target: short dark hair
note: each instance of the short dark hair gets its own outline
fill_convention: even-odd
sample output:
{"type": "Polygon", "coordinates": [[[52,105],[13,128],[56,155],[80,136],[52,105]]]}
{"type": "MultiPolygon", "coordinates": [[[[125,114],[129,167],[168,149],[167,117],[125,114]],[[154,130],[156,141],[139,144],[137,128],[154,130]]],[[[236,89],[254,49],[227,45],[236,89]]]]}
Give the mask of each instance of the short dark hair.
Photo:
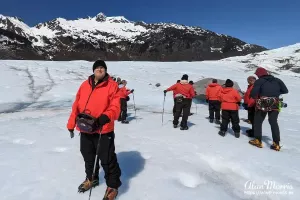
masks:
{"type": "Polygon", "coordinates": [[[213,79],[212,82],[213,83],[217,83],[218,82],[217,79],[213,79]]]}

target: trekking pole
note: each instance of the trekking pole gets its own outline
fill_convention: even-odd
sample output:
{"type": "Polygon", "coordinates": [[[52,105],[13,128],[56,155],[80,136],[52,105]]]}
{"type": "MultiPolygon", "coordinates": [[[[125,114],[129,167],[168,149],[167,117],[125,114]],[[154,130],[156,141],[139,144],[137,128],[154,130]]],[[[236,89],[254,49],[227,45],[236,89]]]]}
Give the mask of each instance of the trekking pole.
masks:
{"type": "Polygon", "coordinates": [[[196,115],[197,113],[197,104],[195,102],[196,110],[196,115]]]}
{"type": "MultiPolygon", "coordinates": [[[[98,139],[96,154],[94,164],[92,179],[91,181],[94,179],[95,175],[96,166],[98,158],[98,156],[100,149],[100,144],[101,136],[102,128],[101,128],[100,132],[99,141],[98,139]]],[[[89,200],[90,200],[91,196],[92,190],[93,187],[91,187],[89,195],[89,200]]]]}
{"type": "Polygon", "coordinates": [[[136,114],[135,101],[134,97],[134,93],[132,93],[133,95],[134,108],[136,121],[137,121],[136,114]]]}
{"type": "Polygon", "coordinates": [[[163,126],[163,122],[164,108],[165,102],[166,92],[164,95],[163,107],[162,118],[162,124],[163,126]]]}

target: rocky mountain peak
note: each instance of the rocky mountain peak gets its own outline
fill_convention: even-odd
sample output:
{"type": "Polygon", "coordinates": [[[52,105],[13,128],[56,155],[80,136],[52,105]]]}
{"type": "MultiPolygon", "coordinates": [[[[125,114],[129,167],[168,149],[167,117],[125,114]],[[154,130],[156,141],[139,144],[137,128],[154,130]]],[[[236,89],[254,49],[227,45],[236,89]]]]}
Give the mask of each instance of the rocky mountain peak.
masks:
{"type": "Polygon", "coordinates": [[[102,12],[98,13],[95,17],[95,20],[99,22],[103,22],[106,21],[106,15],[103,13],[102,12]]]}

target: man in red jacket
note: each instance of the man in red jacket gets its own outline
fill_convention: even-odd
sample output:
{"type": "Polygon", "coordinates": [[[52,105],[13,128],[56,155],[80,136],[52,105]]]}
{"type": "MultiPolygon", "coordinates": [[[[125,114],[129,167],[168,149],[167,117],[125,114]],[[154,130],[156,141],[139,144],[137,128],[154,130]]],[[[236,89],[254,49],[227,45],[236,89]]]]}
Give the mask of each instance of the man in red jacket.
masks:
{"type": "Polygon", "coordinates": [[[67,127],[71,134],[71,138],[74,137],[74,127],[80,132],[80,150],[84,159],[85,165],[86,179],[78,188],[78,192],[84,192],[98,185],[99,185],[99,158],[101,161],[101,165],[104,171],[107,187],[104,198],[108,200],[114,200],[118,193],[118,189],[122,184],[120,180],[121,172],[115,152],[114,137],[115,139],[114,128],[114,121],[118,119],[120,111],[120,97],[118,93],[118,84],[114,81],[112,79],[107,72],[107,67],[104,61],[98,59],[93,66],[93,70],[94,74],[90,76],[87,80],[82,83],[77,93],[67,125],[67,127]],[[96,154],[98,154],[98,159],[96,162],[96,169],[93,177],[93,168],[96,154]],[[100,142],[100,148],[98,152],[96,152],[98,141],[100,142]]]}
{"type": "Polygon", "coordinates": [[[247,90],[244,95],[244,101],[243,106],[248,112],[248,121],[252,124],[252,128],[246,131],[246,132],[250,138],[254,136],[253,127],[254,123],[255,109],[255,100],[250,97],[250,94],[253,88],[254,84],[256,80],[257,79],[253,76],[249,76],[247,79],[249,85],[248,86],[247,90]]]}
{"type": "Polygon", "coordinates": [[[118,121],[121,121],[121,123],[126,124],[130,123],[128,122],[130,121],[126,120],[127,116],[127,102],[129,99],[129,94],[133,93],[134,92],[133,88],[132,90],[130,90],[126,88],[127,82],[126,80],[122,80],[120,85],[119,86],[120,101],[121,109],[120,115],[118,121]]]}
{"type": "Polygon", "coordinates": [[[231,120],[232,126],[232,128],[235,134],[235,137],[238,138],[240,137],[240,130],[239,121],[240,123],[239,116],[239,112],[238,112],[241,99],[241,97],[237,90],[233,88],[234,84],[232,80],[228,79],[227,79],[225,83],[225,88],[222,88],[222,89],[219,94],[219,99],[221,103],[222,115],[222,120],[221,127],[219,132],[219,136],[220,135],[224,137],[228,128],[228,125],[231,120]]]}
{"type": "Polygon", "coordinates": [[[174,128],[177,128],[179,122],[179,118],[182,111],[183,113],[182,120],[180,125],[180,129],[183,130],[188,130],[187,122],[190,111],[191,103],[192,99],[195,95],[194,89],[192,85],[188,83],[188,75],[184,74],[182,77],[180,82],[173,85],[164,91],[165,95],[168,91],[174,91],[174,93],[176,93],[175,97],[176,107],[176,111],[175,113],[173,122],[174,128]]]}
{"type": "Polygon", "coordinates": [[[215,122],[216,124],[220,124],[220,117],[221,103],[219,100],[219,93],[222,88],[217,82],[217,79],[213,79],[211,85],[210,83],[206,89],[206,99],[209,105],[209,115],[210,123],[213,123],[214,119],[216,120],[215,122]]]}

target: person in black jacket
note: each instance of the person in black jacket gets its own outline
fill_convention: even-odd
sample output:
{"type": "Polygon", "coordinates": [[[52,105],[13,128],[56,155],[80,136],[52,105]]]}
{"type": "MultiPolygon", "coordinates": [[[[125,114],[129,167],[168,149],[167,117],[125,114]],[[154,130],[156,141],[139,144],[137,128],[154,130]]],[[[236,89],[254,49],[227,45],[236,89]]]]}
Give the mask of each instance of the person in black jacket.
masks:
{"type": "Polygon", "coordinates": [[[280,150],[280,133],[278,123],[277,121],[279,113],[279,100],[280,102],[279,96],[283,94],[287,94],[288,90],[285,84],[280,79],[268,74],[265,68],[258,67],[255,73],[259,78],[254,84],[254,86],[250,94],[250,97],[256,100],[256,110],[254,120],[254,135],[255,139],[249,141],[249,143],[262,149],[262,141],[261,143],[262,135],[262,124],[267,114],[268,114],[269,119],[268,119],[271,127],[273,140],[273,144],[271,145],[271,149],[278,151],[280,150]]]}

